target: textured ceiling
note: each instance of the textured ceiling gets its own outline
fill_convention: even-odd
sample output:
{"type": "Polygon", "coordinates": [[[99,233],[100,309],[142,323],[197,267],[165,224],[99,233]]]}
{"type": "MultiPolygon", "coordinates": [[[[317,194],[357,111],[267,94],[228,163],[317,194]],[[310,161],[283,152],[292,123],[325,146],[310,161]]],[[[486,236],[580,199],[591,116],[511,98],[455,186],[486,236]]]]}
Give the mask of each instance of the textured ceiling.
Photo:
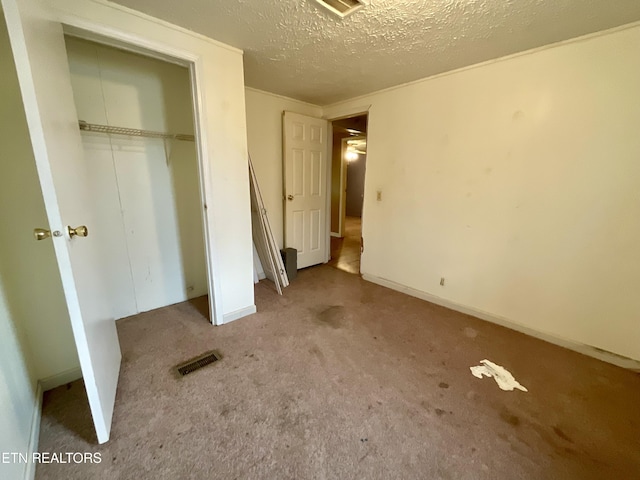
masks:
{"type": "Polygon", "coordinates": [[[343,20],[325,10],[312,0],[118,0],[116,2],[244,50],[245,79],[248,86],[321,105],[328,104],[410,81],[567,39],[640,20],[640,0],[370,0],[370,4],[343,20]]]}

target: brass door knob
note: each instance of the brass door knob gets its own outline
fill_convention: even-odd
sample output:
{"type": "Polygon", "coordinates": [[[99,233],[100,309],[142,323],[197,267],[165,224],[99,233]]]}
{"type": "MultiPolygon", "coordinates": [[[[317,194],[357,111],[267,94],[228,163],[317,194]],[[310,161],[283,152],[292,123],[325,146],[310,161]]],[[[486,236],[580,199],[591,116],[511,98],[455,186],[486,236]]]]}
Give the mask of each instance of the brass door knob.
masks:
{"type": "Polygon", "coordinates": [[[40,241],[50,237],[52,235],[51,234],[50,230],[39,228],[35,228],[33,233],[36,240],[40,241]]]}
{"type": "Polygon", "coordinates": [[[287,198],[290,202],[291,201],[294,199],[294,196],[292,195],[288,195],[287,198]]]}
{"type": "Polygon", "coordinates": [[[74,228],[73,228],[69,226],[67,228],[69,236],[69,237],[73,238],[75,236],[83,237],[87,237],[88,235],[88,228],[85,226],[81,226],[74,228]]]}

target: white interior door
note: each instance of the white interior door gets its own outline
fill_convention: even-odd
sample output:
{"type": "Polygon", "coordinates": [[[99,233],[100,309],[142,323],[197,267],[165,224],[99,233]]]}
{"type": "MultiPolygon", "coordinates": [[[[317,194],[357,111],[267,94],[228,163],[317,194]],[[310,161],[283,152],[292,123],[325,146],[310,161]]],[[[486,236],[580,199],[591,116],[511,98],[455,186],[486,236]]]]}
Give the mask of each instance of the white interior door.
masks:
{"type": "Polygon", "coordinates": [[[326,252],[328,235],[327,216],[327,159],[328,145],[327,141],[328,121],[289,112],[284,112],[283,121],[283,144],[285,212],[285,247],[297,248],[297,265],[298,269],[325,262],[328,257],[326,252]]]}
{"type": "Polygon", "coordinates": [[[100,256],[91,228],[93,215],[91,191],[83,159],[83,152],[74,103],[61,23],[49,20],[39,3],[26,1],[2,0],[38,173],[55,251],[91,411],[99,443],[105,443],[109,437],[121,357],[114,318],[106,296],[101,274],[100,256]],[[70,235],[66,226],[76,227],[86,224],[89,234],[86,238],[70,235]]]}

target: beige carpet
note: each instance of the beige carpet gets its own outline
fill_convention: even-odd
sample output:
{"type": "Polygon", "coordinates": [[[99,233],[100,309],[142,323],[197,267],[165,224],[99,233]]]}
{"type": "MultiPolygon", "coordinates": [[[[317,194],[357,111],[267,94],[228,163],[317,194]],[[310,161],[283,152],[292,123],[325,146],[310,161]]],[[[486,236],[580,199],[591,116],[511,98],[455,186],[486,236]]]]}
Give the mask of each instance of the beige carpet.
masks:
{"type": "Polygon", "coordinates": [[[200,312],[204,301],[175,305],[117,322],[123,357],[111,442],[97,446],[81,381],[45,394],[39,451],[58,452],[102,452],[102,464],[38,466],[37,479],[569,479],[627,479],[640,478],[640,376],[517,333],[365,282],[358,277],[324,266],[300,271],[298,278],[279,298],[267,283],[256,288],[258,313],[222,327],[210,327],[200,312]],[[469,368],[486,358],[506,367],[530,392],[500,390],[493,379],[472,377],[469,368]],[[219,351],[224,359],[186,377],[177,379],[171,367],[211,348],[219,351]]]}

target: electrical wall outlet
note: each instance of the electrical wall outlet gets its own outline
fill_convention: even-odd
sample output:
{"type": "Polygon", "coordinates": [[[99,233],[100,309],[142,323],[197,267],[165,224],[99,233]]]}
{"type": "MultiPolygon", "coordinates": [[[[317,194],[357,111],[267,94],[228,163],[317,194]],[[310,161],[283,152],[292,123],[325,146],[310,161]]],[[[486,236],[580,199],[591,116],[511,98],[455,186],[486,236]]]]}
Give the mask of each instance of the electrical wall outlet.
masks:
{"type": "Polygon", "coordinates": [[[378,201],[382,201],[382,191],[380,190],[378,190],[376,194],[376,200],[378,201]]]}
{"type": "Polygon", "coordinates": [[[441,277],[440,281],[440,285],[443,286],[445,285],[445,278],[443,277],[441,277]]]}

